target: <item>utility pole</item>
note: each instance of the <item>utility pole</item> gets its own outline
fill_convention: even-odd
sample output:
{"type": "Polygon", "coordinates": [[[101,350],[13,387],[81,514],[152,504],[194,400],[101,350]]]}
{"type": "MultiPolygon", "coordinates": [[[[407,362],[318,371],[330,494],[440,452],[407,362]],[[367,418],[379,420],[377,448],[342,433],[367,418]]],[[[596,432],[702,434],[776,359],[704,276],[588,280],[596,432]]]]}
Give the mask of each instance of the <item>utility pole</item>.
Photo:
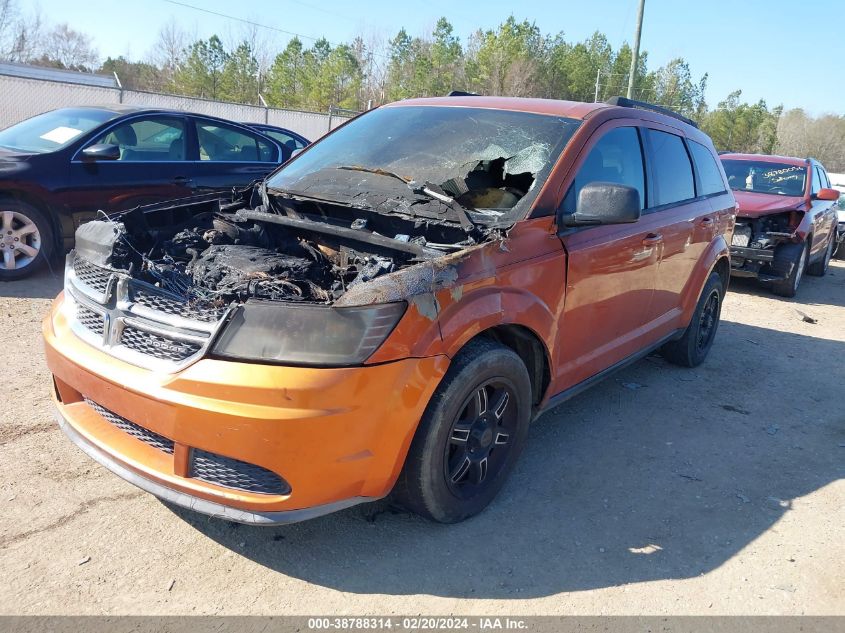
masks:
{"type": "Polygon", "coordinates": [[[637,22],[635,36],[632,53],[632,58],[627,91],[627,98],[633,98],[633,92],[638,62],[641,35],[644,9],[645,0],[639,0],[639,5],[637,17],[637,22]]]}
{"type": "Polygon", "coordinates": [[[599,68],[597,71],[596,81],[595,86],[595,91],[594,102],[596,103],[598,102],[600,85],[600,73],[601,69],[599,68]]]}

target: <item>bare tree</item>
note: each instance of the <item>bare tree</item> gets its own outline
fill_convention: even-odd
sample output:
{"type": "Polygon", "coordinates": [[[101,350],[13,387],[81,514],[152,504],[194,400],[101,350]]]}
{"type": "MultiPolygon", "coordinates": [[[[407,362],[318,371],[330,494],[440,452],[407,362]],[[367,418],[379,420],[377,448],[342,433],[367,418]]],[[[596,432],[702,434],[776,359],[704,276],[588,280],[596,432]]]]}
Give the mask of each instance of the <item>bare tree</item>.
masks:
{"type": "Polygon", "coordinates": [[[149,56],[151,62],[160,68],[166,81],[171,81],[176,71],[184,61],[186,54],[186,50],[192,39],[189,33],[178,24],[172,17],[159,31],[157,41],[153,50],[149,56]]]}
{"type": "Polygon", "coordinates": [[[0,52],[4,58],[8,57],[8,53],[14,41],[14,30],[16,23],[18,11],[17,6],[14,0],[0,0],[0,52]]]}
{"type": "Polygon", "coordinates": [[[54,27],[47,36],[45,42],[40,61],[44,63],[68,69],[90,71],[98,66],[99,56],[92,43],[90,36],[73,29],[65,22],[54,27]]]}

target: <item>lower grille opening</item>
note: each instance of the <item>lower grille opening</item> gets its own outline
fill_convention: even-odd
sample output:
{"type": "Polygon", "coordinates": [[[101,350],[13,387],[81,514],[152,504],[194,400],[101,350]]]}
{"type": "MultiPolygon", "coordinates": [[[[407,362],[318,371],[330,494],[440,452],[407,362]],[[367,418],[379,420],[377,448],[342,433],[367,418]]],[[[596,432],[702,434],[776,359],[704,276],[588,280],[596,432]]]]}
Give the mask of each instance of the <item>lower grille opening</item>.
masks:
{"type": "Polygon", "coordinates": [[[290,486],[282,477],[271,471],[259,466],[198,449],[192,449],[191,476],[202,481],[223,487],[255,493],[282,495],[289,494],[291,490],[290,486]]]}
{"type": "Polygon", "coordinates": [[[113,412],[86,397],[85,402],[95,410],[105,419],[114,426],[135,438],[161,451],[172,455],[174,451],[174,443],[173,441],[132,422],[113,412]]]}

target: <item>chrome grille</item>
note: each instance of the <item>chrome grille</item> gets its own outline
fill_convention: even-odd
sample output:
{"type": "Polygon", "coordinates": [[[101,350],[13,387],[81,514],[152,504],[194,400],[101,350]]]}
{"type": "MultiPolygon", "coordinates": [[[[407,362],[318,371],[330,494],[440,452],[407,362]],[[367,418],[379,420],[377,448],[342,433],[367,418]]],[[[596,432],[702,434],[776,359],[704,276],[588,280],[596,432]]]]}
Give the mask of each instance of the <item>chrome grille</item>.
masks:
{"type": "Polygon", "coordinates": [[[201,358],[224,321],[228,308],[198,308],[166,290],[133,278],[124,272],[96,266],[73,252],[67,257],[66,274],[66,300],[71,328],[80,338],[114,356],[138,366],[164,372],[174,372],[201,358]]]}
{"type": "Polygon", "coordinates": [[[96,334],[102,336],[104,332],[104,319],[103,315],[79,303],[76,308],[76,317],[79,323],[96,334]]]}
{"type": "Polygon", "coordinates": [[[76,276],[80,281],[101,294],[105,293],[107,289],[109,280],[113,272],[107,269],[97,266],[78,256],[74,256],[73,263],[73,269],[76,276]]]}
{"type": "Polygon", "coordinates": [[[225,310],[205,309],[199,309],[183,301],[160,294],[155,294],[141,289],[137,289],[132,291],[132,300],[145,308],[184,318],[206,322],[216,322],[222,317],[225,310]]]}
{"type": "Polygon", "coordinates": [[[202,481],[227,488],[262,494],[274,494],[281,495],[290,493],[290,486],[283,478],[269,470],[259,466],[198,449],[192,449],[191,476],[202,481]]]}
{"type": "Polygon", "coordinates": [[[114,426],[135,438],[161,451],[172,455],[174,451],[174,443],[173,441],[128,420],[109,410],[86,397],[85,402],[95,410],[105,419],[114,426]]]}
{"type": "Polygon", "coordinates": [[[200,351],[202,345],[195,343],[157,335],[135,327],[128,325],[123,329],[120,339],[121,344],[137,352],[157,359],[178,362],[185,360],[200,351]]]}

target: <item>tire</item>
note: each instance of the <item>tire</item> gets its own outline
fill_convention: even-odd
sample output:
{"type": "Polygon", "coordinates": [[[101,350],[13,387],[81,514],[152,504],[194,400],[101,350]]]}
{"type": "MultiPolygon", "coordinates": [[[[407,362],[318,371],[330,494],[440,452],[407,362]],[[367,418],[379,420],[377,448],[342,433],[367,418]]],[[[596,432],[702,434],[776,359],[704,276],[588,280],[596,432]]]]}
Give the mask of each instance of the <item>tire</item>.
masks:
{"type": "Polygon", "coordinates": [[[695,367],[701,364],[707,356],[712,346],[719,323],[722,303],[725,292],[723,283],[719,274],[714,271],[710,275],[703,289],[689,325],[680,339],[665,344],[661,349],[661,353],[666,360],[674,364],[686,367],[695,367]]]}
{"type": "Polygon", "coordinates": [[[821,277],[825,275],[829,268],[829,264],[836,246],[835,234],[831,234],[826,248],[824,254],[820,260],[807,266],[806,273],[809,275],[821,277]]]}
{"type": "Polygon", "coordinates": [[[0,281],[8,281],[25,278],[35,272],[52,256],[54,249],[54,237],[51,223],[42,211],[24,203],[7,199],[0,201],[0,281]]]}
{"type": "Polygon", "coordinates": [[[525,444],[531,413],[531,385],[526,366],[514,351],[488,339],[480,338],[470,342],[456,357],[428,405],[413,440],[401,474],[392,495],[398,504],[426,518],[443,523],[455,523],[480,513],[494,498],[506,480],[525,444]]]}
{"type": "Polygon", "coordinates": [[[777,295],[791,298],[795,296],[806,268],[809,246],[809,240],[799,244],[788,244],[781,246],[779,252],[775,254],[781,262],[791,264],[790,271],[785,279],[773,282],[771,286],[773,293],[777,295]]]}

